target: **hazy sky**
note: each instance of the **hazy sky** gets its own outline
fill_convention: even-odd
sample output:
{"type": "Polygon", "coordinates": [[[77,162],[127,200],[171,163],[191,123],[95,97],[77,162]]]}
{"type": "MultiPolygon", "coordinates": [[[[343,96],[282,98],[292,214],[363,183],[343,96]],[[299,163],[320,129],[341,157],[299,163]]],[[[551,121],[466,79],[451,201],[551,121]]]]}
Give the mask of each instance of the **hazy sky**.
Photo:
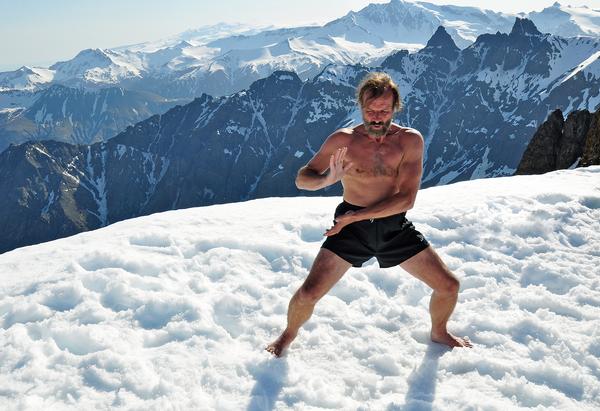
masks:
{"type": "MultiPolygon", "coordinates": [[[[235,22],[259,25],[293,26],[311,23],[324,23],[344,15],[351,10],[357,11],[370,3],[387,3],[389,0],[309,0],[295,1],[269,0],[49,0],[0,0],[0,71],[14,70],[24,65],[35,66],[45,66],[72,58],[81,50],[88,48],[107,48],[159,39],[191,29],[220,22],[235,22]]],[[[475,6],[500,11],[513,12],[539,10],[551,5],[555,0],[428,0],[432,3],[475,6]]],[[[600,0],[565,0],[560,4],[585,5],[594,8],[600,8],[600,0]]]]}

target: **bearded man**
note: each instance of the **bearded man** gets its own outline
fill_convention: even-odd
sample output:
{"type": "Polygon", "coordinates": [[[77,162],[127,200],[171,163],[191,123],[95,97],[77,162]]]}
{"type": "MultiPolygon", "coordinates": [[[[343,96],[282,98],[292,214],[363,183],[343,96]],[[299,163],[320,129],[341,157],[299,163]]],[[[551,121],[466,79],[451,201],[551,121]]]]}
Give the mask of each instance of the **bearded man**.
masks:
{"type": "Polygon", "coordinates": [[[392,123],[392,118],[402,107],[398,88],[389,75],[382,73],[371,73],[358,85],[357,98],[362,113],[363,123],[352,128],[340,129],[329,136],[311,160],[299,170],[296,180],[297,188],[308,190],[318,190],[341,181],[343,186],[343,202],[335,209],[333,226],[325,232],[325,240],[303,284],[293,296],[289,304],[286,329],[266,350],[279,357],[296,337],[301,326],[310,318],[315,305],[352,266],[359,267],[372,257],[376,257],[381,268],[398,266],[425,283],[433,290],[429,307],[432,325],[430,334],[432,341],[454,347],[473,347],[468,339],[455,336],[447,331],[446,325],[458,299],[459,282],[425,239],[406,218],[406,211],[413,207],[421,181],[424,141],[417,130],[392,123]]]}

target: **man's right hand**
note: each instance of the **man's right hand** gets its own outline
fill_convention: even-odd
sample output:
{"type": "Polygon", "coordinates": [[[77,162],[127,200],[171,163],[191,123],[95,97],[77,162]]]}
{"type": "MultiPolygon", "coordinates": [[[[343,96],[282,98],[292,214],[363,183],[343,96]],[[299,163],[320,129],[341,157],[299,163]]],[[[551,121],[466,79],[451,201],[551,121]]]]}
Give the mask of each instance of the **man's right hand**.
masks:
{"type": "Polygon", "coordinates": [[[353,162],[350,162],[345,165],[343,164],[347,150],[347,146],[342,148],[338,148],[335,153],[330,156],[329,167],[329,171],[326,177],[324,182],[324,186],[328,186],[333,184],[340,180],[352,166],[353,162]]]}

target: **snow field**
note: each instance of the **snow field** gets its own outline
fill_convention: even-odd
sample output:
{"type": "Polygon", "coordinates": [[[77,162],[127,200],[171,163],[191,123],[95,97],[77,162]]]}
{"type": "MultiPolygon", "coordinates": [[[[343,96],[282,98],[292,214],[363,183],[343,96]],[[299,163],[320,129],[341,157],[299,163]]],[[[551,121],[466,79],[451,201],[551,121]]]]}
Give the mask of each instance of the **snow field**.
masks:
{"type": "Polygon", "coordinates": [[[462,282],[459,303],[449,325],[451,332],[471,337],[475,348],[450,350],[429,341],[429,288],[398,268],[381,270],[373,260],[360,269],[352,268],[322,301],[283,359],[272,358],[263,348],[283,330],[289,299],[307,275],[339,198],[277,198],[167,212],[116,223],[103,229],[6,253],[0,259],[0,409],[252,410],[429,410],[598,409],[600,392],[600,166],[545,174],[473,181],[422,190],[408,215],[462,282]]]}

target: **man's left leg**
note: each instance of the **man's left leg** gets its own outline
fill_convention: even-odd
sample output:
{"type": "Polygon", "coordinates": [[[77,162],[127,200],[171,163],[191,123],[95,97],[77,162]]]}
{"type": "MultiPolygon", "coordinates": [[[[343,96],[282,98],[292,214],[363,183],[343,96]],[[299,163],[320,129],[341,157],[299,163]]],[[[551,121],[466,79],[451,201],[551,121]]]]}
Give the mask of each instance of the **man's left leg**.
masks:
{"type": "Polygon", "coordinates": [[[473,347],[468,339],[457,337],[449,333],[446,328],[449,318],[453,311],[457,301],[459,286],[459,281],[443,262],[436,252],[430,246],[419,253],[400,264],[400,267],[415,277],[426,283],[433,291],[430,302],[430,312],[432,324],[431,335],[432,341],[454,347],[473,347]]]}

